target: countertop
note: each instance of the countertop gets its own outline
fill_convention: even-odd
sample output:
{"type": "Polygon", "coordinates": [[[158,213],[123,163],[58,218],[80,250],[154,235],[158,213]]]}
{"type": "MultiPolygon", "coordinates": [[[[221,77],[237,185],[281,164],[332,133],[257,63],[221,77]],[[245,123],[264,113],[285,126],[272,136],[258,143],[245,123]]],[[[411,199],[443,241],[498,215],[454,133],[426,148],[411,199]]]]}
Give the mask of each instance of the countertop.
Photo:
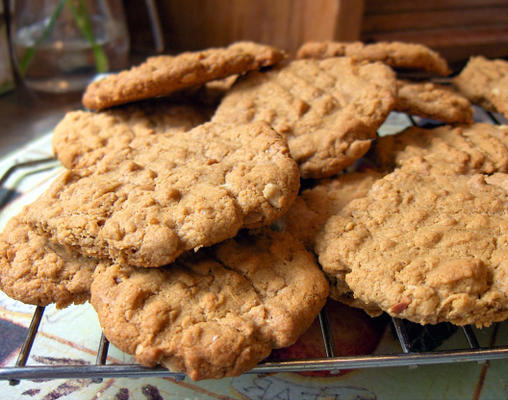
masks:
{"type": "Polygon", "coordinates": [[[22,86],[12,91],[0,96],[0,157],[3,157],[22,146],[52,130],[66,112],[81,107],[80,101],[82,93],[56,94],[36,93],[22,86]]]}

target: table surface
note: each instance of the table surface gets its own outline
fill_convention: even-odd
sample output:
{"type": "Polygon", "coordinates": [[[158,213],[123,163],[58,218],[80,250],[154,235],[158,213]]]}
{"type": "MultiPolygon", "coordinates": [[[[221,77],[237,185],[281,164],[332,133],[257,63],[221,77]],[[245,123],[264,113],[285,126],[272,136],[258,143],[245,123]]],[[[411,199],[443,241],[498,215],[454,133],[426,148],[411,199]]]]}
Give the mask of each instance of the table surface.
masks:
{"type": "MultiPolygon", "coordinates": [[[[93,383],[90,379],[72,380],[59,380],[44,382],[23,381],[17,386],[11,386],[6,382],[0,382],[0,391],[5,398],[50,399],[160,399],[366,399],[508,399],[508,359],[483,363],[466,363],[431,366],[364,369],[332,377],[306,377],[293,373],[266,375],[245,375],[235,378],[194,382],[187,378],[182,381],[164,378],[127,379],[123,378],[106,379],[101,383],[93,383]]],[[[0,137],[0,174],[15,160],[51,156],[51,130],[66,112],[80,107],[80,95],[42,95],[19,90],[0,97],[0,118],[2,129],[0,137]]],[[[33,364],[53,365],[59,363],[93,363],[100,333],[96,315],[90,305],[86,304],[61,310],[47,307],[29,362],[33,364]]],[[[10,299],[0,292],[0,366],[13,366],[34,308],[10,299]]],[[[23,172],[22,185],[14,187],[18,195],[0,214],[0,225],[17,212],[23,204],[33,200],[40,190],[58,171],[58,166],[50,170],[23,172]]],[[[497,344],[508,344],[508,323],[504,322],[495,334],[492,329],[477,330],[477,334],[482,344],[488,343],[495,335],[497,344]]],[[[400,348],[388,329],[376,353],[400,352],[400,348]]],[[[111,362],[132,362],[132,358],[113,348],[109,354],[111,362]]],[[[446,341],[443,348],[464,340],[457,335],[446,341]]],[[[20,176],[13,176],[5,186],[19,185],[20,176]]]]}
{"type": "Polygon", "coordinates": [[[23,87],[20,87],[15,90],[0,96],[0,157],[3,157],[25,144],[43,135],[54,128],[54,127],[66,112],[80,107],[81,93],[59,94],[53,94],[37,93],[23,87]]]}

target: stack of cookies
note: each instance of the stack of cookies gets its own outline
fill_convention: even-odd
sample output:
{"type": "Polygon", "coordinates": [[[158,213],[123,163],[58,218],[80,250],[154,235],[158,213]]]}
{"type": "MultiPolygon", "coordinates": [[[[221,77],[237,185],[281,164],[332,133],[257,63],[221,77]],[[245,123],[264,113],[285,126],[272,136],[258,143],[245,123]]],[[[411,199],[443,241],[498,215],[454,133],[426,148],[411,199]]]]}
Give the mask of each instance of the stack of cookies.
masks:
{"type": "Polygon", "coordinates": [[[384,312],[424,324],[445,321],[482,326],[508,317],[508,215],[508,127],[473,124],[470,101],[452,89],[430,83],[399,80],[393,69],[421,69],[435,74],[448,75],[447,63],[436,53],[420,45],[396,43],[309,43],[301,47],[296,60],[289,60],[283,51],[267,46],[242,41],[225,48],[149,58],[144,64],[90,84],[82,100],[88,111],[69,112],[54,130],[53,149],[66,169],[44,194],[9,222],[0,239],[0,288],[11,297],[30,304],[65,306],[90,300],[108,339],[145,366],[162,365],[196,379],[239,375],[268,356],[273,349],[291,345],[309,327],[329,296],[375,315],[384,312]],[[412,128],[396,136],[378,139],[376,131],[393,109],[460,125],[428,130],[412,128]],[[371,158],[372,168],[346,173],[361,159],[371,158]]]}

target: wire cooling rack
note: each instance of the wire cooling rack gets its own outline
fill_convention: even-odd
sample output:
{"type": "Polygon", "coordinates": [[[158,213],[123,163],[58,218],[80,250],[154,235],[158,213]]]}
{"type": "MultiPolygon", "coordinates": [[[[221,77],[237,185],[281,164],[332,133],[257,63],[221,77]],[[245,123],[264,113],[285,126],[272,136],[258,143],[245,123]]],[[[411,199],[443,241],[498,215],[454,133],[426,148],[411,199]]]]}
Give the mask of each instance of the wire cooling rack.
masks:
{"type": "MultiPolygon", "coordinates": [[[[337,371],[344,369],[409,366],[466,362],[481,362],[489,360],[508,359],[508,343],[498,346],[481,347],[471,325],[459,328],[466,339],[468,347],[442,351],[419,351],[415,349],[410,340],[407,321],[395,318],[390,319],[393,329],[400,344],[401,352],[397,353],[341,357],[336,355],[333,336],[325,307],[318,315],[326,358],[283,361],[264,361],[246,374],[261,374],[285,372],[337,371]]],[[[120,377],[171,377],[178,380],[184,379],[185,374],[172,372],[161,367],[149,368],[134,364],[107,364],[109,342],[102,333],[99,343],[95,365],[27,365],[30,354],[45,308],[40,306],[35,309],[28,331],[26,339],[21,348],[15,366],[0,368],[0,380],[9,380],[11,385],[16,385],[23,379],[91,378],[96,382],[101,382],[103,378],[120,377]]],[[[9,176],[18,169],[45,164],[54,161],[53,157],[13,164],[0,179],[1,187],[9,176]]],[[[499,117],[483,110],[475,115],[476,122],[488,122],[500,125],[499,117]]],[[[508,322],[494,325],[494,337],[500,325],[508,322]]],[[[407,116],[412,125],[417,125],[413,117],[407,116]]]]}

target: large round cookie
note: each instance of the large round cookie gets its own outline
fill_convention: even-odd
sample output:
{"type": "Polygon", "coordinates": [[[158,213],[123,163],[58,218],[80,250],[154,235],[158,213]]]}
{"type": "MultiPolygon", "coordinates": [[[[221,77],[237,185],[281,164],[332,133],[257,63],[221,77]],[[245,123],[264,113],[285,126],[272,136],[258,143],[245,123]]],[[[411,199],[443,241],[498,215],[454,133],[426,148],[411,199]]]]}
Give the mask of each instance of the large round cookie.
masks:
{"type": "Polygon", "coordinates": [[[150,102],[152,103],[141,103],[96,113],[81,111],[74,111],[67,113],[63,119],[54,129],[52,141],[54,153],[64,166],[68,168],[79,168],[91,166],[103,158],[106,154],[120,151],[130,146],[136,137],[158,134],[170,134],[174,132],[187,131],[207,121],[209,117],[205,109],[201,107],[182,104],[176,104],[163,101],[150,102]]]}
{"type": "Polygon", "coordinates": [[[240,80],[224,98],[216,111],[212,121],[224,123],[242,123],[262,120],[268,122],[274,129],[287,137],[289,148],[292,156],[299,164],[302,177],[312,177],[316,178],[334,175],[366,153],[377,130],[393,107],[396,93],[395,74],[387,67],[380,63],[371,64],[358,62],[346,57],[323,60],[300,60],[294,61],[283,67],[263,73],[256,72],[248,75],[244,80],[240,80]]]}
{"type": "Polygon", "coordinates": [[[174,56],[156,56],[148,58],[146,62],[129,70],[110,75],[89,85],[84,94],[83,99],[84,106],[92,110],[100,110],[118,105],[169,94],[178,90],[200,85],[213,80],[223,78],[230,75],[244,73],[248,71],[275,64],[285,58],[285,53],[273,47],[249,42],[237,42],[225,48],[214,48],[196,52],[187,52],[174,56]]]}
{"type": "Polygon", "coordinates": [[[56,303],[57,308],[62,308],[72,303],[78,304],[87,301],[89,298],[93,272],[99,261],[70,253],[63,248],[50,245],[47,239],[35,233],[23,221],[23,212],[8,222],[0,238],[0,288],[9,296],[24,303],[45,306],[52,303],[56,303]]]}
{"type": "Polygon", "coordinates": [[[120,349],[134,355],[141,364],[151,366],[159,363],[175,371],[182,371],[195,380],[239,375],[267,357],[272,349],[290,345],[308,328],[326,301],[328,285],[313,256],[304,249],[302,245],[288,234],[266,231],[264,235],[239,237],[193,255],[184,256],[171,265],[155,269],[140,269],[118,266],[98,269],[92,285],[91,302],[97,312],[106,337],[120,349]]]}
{"type": "Polygon", "coordinates": [[[421,44],[398,42],[381,42],[369,44],[365,44],[361,42],[336,42],[327,41],[323,42],[308,42],[301,46],[297,55],[298,58],[317,58],[319,59],[332,57],[345,56],[353,57],[360,60],[379,61],[395,68],[418,70],[422,70],[441,75],[447,75],[451,72],[445,59],[441,57],[438,53],[421,44]]]}
{"type": "Polygon", "coordinates": [[[299,175],[297,165],[290,157],[285,140],[264,122],[238,126],[225,126],[209,122],[186,132],[176,132],[169,135],[152,135],[136,137],[126,149],[105,155],[101,161],[92,167],[65,171],[52,185],[28,210],[26,220],[38,233],[49,236],[51,240],[88,256],[110,259],[121,264],[150,267],[167,264],[185,251],[211,245],[234,236],[242,228],[256,228],[270,223],[285,213],[296,196],[299,188],[299,175]]]}
{"type": "Polygon", "coordinates": [[[415,127],[410,128],[398,134],[379,138],[375,146],[375,157],[381,168],[390,169],[396,166],[412,166],[418,168],[423,161],[440,174],[454,174],[508,172],[508,126],[499,126],[478,123],[468,126],[455,127],[444,126],[433,129],[426,129],[415,127]]]}
{"type": "Polygon", "coordinates": [[[423,324],[447,321],[460,325],[475,324],[480,327],[508,318],[508,187],[506,174],[462,176],[423,174],[401,168],[379,180],[374,184],[366,197],[353,201],[338,215],[329,220],[320,234],[317,246],[320,264],[327,273],[345,278],[355,297],[366,303],[376,304],[391,315],[423,324]]]}

